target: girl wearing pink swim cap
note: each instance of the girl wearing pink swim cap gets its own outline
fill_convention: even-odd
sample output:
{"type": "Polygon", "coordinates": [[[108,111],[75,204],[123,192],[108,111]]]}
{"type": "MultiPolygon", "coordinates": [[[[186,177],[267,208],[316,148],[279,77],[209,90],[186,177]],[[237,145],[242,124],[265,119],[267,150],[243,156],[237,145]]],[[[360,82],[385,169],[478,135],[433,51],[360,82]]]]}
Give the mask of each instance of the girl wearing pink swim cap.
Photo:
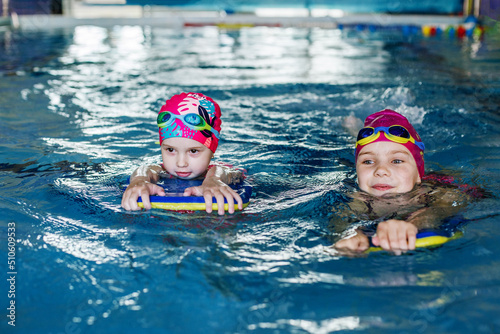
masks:
{"type": "MultiPolygon", "coordinates": [[[[234,203],[238,205],[239,211],[243,209],[241,197],[231,188],[227,184],[241,178],[241,172],[221,165],[209,166],[219,142],[221,127],[221,111],[219,105],[211,98],[202,94],[190,92],[178,94],[167,100],[160,110],[157,119],[160,141],[162,160],[162,165],[155,165],[140,167],[131,175],[130,182],[122,198],[122,207],[127,210],[140,210],[137,201],[140,195],[145,209],[151,209],[149,195],[165,195],[164,189],[156,184],[162,174],[172,177],[188,180],[200,178],[204,178],[202,185],[198,187],[190,187],[185,190],[184,195],[204,196],[207,212],[212,212],[212,197],[217,199],[219,214],[224,214],[224,197],[229,204],[234,203]]],[[[228,213],[234,213],[234,205],[228,205],[228,213]]]]}
{"type": "MultiPolygon", "coordinates": [[[[439,226],[443,219],[456,213],[459,207],[466,204],[466,195],[455,188],[421,182],[425,180],[424,161],[424,153],[425,147],[419,135],[405,116],[386,108],[367,117],[362,128],[357,135],[355,151],[355,157],[358,186],[361,191],[352,195],[353,201],[349,203],[349,214],[338,209],[339,220],[334,225],[337,231],[354,215],[358,219],[377,222],[376,231],[371,240],[374,245],[398,254],[415,248],[416,236],[419,229],[439,226]]],[[[363,226],[354,224],[355,230],[351,229],[341,240],[335,243],[334,247],[342,252],[362,252],[368,249],[370,245],[363,226]]],[[[355,124],[352,118],[348,123],[355,124]]]]}
{"type": "Polygon", "coordinates": [[[366,117],[364,127],[358,132],[355,154],[357,175],[360,189],[375,196],[381,196],[388,193],[405,193],[411,191],[417,183],[420,183],[424,173],[424,165],[423,154],[425,147],[419,135],[405,117],[390,109],[386,109],[366,117]]]}

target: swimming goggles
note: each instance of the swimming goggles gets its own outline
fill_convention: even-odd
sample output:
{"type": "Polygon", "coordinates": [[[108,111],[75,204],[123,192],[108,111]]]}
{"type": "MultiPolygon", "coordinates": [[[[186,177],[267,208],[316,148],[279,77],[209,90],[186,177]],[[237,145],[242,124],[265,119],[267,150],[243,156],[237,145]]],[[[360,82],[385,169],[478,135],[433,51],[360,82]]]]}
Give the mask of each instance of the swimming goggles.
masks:
{"type": "Polygon", "coordinates": [[[425,150],[425,146],[423,142],[417,141],[412,137],[407,129],[402,126],[398,125],[394,125],[389,127],[366,127],[361,129],[358,134],[356,145],[356,148],[358,145],[362,146],[372,142],[379,138],[381,131],[385,133],[386,138],[394,142],[404,144],[411,142],[417,146],[423,151],[425,150]]]}
{"type": "Polygon", "coordinates": [[[183,124],[192,129],[200,131],[205,130],[210,130],[218,140],[220,136],[219,132],[209,125],[200,115],[191,113],[183,115],[177,115],[167,111],[166,112],[162,112],[158,115],[157,120],[158,127],[162,128],[167,127],[172,124],[173,124],[176,119],[180,119],[183,124]]]}

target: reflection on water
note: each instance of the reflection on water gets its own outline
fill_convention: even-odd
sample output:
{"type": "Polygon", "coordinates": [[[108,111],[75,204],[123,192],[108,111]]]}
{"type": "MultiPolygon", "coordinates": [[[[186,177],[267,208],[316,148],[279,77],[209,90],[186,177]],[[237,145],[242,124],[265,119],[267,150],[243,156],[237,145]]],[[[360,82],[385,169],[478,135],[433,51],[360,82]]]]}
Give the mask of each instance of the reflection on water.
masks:
{"type": "Polygon", "coordinates": [[[203,329],[209,333],[259,332],[322,333],[350,330],[373,332],[413,332],[417,330],[468,332],[494,319],[493,309],[500,299],[496,267],[498,200],[493,197],[473,205],[464,215],[475,220],[466,229],[463,237],[435,250],[419,250],[397,258],[384,253],[345,259],[330,247],[328,220],[355,180],[352,136],[341,127],[343,117],[352,114],[360,118],[388,106],[409,116],[426,142],[426,162],[429,169],[462,172],[464,182],[480,186],[495,194],[498,189],[498,89],[498,47],[485,41],[407,40],[395,33],[369,35],[330,29],[287,29],[262,27],[227,31],[213,27],[177,30],[134,26],[99,27],[82,25],[74,29],[39,33],[1,32],[3,52],[0,56],[0,141],[6,149],[0,152],[0,207],[3,213],[2,230],[9,221],[16,222],[20,277],[18,303],[23,306],[23,328],[29,331],[62,332],[68,328],[93,332],[142,330],[152,332],[187,333],[203,329]],[[121,186],[136,166],[160,161],[155,124],[156,113],[167,97],[182,91],[200,91],[216,99],[222,107],[223,135],[216,159],[246,168],[254,189],[251,204],[242,213],[221,217],[200,212],[185,214],[155,210],[148,212],[124,212],[120,207],[121,186]],[[477,307],[482,313],[470,318],[462,316],[477,307]],[[454,306],[466,302],[468,308],[454,306]]]}

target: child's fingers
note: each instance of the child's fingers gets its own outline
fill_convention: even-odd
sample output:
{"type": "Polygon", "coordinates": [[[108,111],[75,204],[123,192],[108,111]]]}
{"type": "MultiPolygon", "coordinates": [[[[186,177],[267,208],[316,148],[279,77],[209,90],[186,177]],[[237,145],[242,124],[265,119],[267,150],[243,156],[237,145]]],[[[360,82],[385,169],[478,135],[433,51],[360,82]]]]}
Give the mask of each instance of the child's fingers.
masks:
{"type": "Polygon", "coordinates": [[[362,252],[367,250],[368,249],[370,245],[369,241],[367,237],[363,238],[360,238],[360,241],[358,247],[358,251],[362,252]]]}
{"type": "Polygon", "coordinates": [[[153,195],[165,196],[165,189],[162,187],[154,184],[150,184],[150,194],[153,195]]]}
{"type": "Polygon", "coordinates": [[[212,205],[213,207],[213,199],[214,195],[213,190],[209,189],[204,189],[204,191],[202,186],[193,186],[195,187],[190,187],[185,189],[183,195],[186,196],[203,196],[205,201],[205,211],[210,214],[213,210],[212,205]]]}
{"type": "Polygon", "coordinates": [[[126,196],[127,196],[127,193],[125,192],[122,198],[121,205],[121,207],[125,209],[126,210],[130,210],[130,208],[128,204],[126,196]]]}
{"type": "Polygon", "coordinates": [[[137,204],[137,199],[132,198],[134,197],[129,197],[125,202],[124,208],[129,211],[134,211],[141,210],[141,209],[137,204]]]}
{"type": "MultiPolygon", "coordinates": [[[[224,199],[225,197],[221,191],[218,191],[213,194],[216,199],[218,207],[218,213],[219,215],[223,215],[225,214],[224,199]]],[[[229,203],[229,199],[228,202],[228,206],[230,206],[229,203]]],[[[233,207],[233,211],[234,213],[234,209],[233,207]]]]}
{"type": "Polygon", "coordinates": [[[234,191],[228,186],[224,186],[219,189],[219,190],[214,192],[214,196],[216,197],[218,205],[218,211],[219,215],[224,215],[225,211],[225,200],[226,200],[228,207],[228,213],[232,214],[233,212],[234,214],[234,205],[235,201],[233,195],[234,191]]]}
{"type": "Polygon", "coordinates": [[[400,229],[398,229],[396,225],[395,228],[390,228],[383,231],[385,232],[382,237],[384,239],[381,243],[381,247],[385,250],[389,250],[394,251],[399,256],[401,250],[407,250],[406,237],[406,233],[400,229]]]}
{"type": "Polygon", "coordinates": [[[226,200],[228,205],[228,213],[234,213],[235,209],[234,207],[237,203],[239,210],[243,210],[243,202],[240,195],[237,194],[233,189],[226,185],[225,186],[213,188],[211,187],[203,188],[202,186],[186,188],[183,195],[186,196],[203,196],[205,200],[207,214],[212,212],[213,200],[214,196],[218,207],[218,215],[224,215],[225,211],[225,204],[224,200],[226,200]]]}
{"type": "Polygon", "coordinates": [[[235,205],[237,202],[239,210],[242,210],[242,206],[243,207],[241,198],[232,188],[228,187],[221,188],[221,192],[224,196],[227,202],[228,206],[228,211],[230,214],[234,213],[235,209],[235,205]]]}
{"type": "Polygon", "coordinates": [[[213,198],[212,193],[208,191],[207,191],[203,194],[204,200],[205,198],[206,211],[207,213],[211,213],[212,212],[213,198]]]}
{"type": "Polygon", "coordinates": [[[371,240],[375,245],[379,244],[384,250],[394,251],[398,255],[406,251],[415,249],[416,236],[418,229],[412,224],[404,221],[394,220],[391,220],[380,223],[377,229],[377,235],[371,240]]]}
{"type": "Polygon", "coordinates": [[[416,235],[418,230],[413,224],[405,222],[401,222],[396,230],[397,232],[397,239],[391,245],[393,249],[398,249],[404,251],[411,250],[415,249],[416,235]]]}
{"type": "Polygon", "coordinates": [[[396,232],[396,237],[397,239],[395,240],[393,248],[396,249],[404,251],[407,251],[408,249],[408,245],[407,234],[405,229],[398,229],[396,232]]]}
{"type": "Polygon", "coordinates": [[[384,231],[379,231],[377,230],[376,238],[378,239],[378,243],[381,248],[385,250],[390,250],[389,236],[388,235],[387,231],[383,230],[384,231]]]}
{"type": "Polygon", "coordinates": [[[190,196],[194,195],[193,192],[194,192],[191,187],[190,188],[186,188],[184,191],[183,196],[190,196]]]}
{"type": "Polygon", "coordinates": [[[223,194],[219,191],[214,189],[209,188],[204,191],[203,195],[205,199],[206,209],[206,213],[211,213],[213,210],[212,211],[213,201],[214,196],[218,207],[218,214],[223,216],[225,212],[224,207],[224,198],[223,194]]]}
{"type": "Polygon", "coordinates": [[[130,190],[125,192],[122,198],[122,206],[125,210],[130,211],[134,211],[142,209],[137,205],[137,201],[138,195],[134,197],[134,192],[130,190]]]}
{"type": "Polygon", "coordinates": [[[357,252],[362,252],[368,249],[369,247],[369,242],[368,238],[364,237],[357,237],[356,240],[354,247],[354,250],[357,252]]]}
{"type": "Polygon", "coordinates": [[[353,251],[358,252],[362,252],[368,249],[369,247],[369,240],[364,234],[358,233],[355,235],[338,241],[334,246],[336,249],[343,250],[353,251]]]}
{"type": "Polygon", "coordinates": [[[228,187],[225,187],[221,190],[223,193],[227,201],[229,207],[228,212],[230,213],[234,213],[235,209],[234,207],[236,203],[237,204],[239,211],[243,210],[243,201],[240,195],[233,189],[231,187],[227,186],[228,187]]]}
{"type": "Polygon", "coordinates": [[[148,210],[152,208],[150,200],[150,195],[154,195],[165,196],[165,192],[164,188],[155,184],[150,183],[147,183],[127,188],[122,198],[122,207],[126,210],[132,211],[141,210],[137,202],[140,196],[143,203],[144,208],[148,210]]]}
{"type": "MultiPolygon", "coordinates": [[[[144,209],[149,210],[152,208],[150,201],[150,194],[148,190],[146,189],[145,189],[141,191],[140,196],[141,197],[144,209]]],[[[136,206],[138,207],[137,202],[138,198],[134,201],[136,202],[136,206]]]]}
{"type": "Polygon", "coordinates": [[[416,237],[418,230],[416,227],[415,228],[409,231],[408,234],[408,247],[410,250],[414,250],[416,246],[416,237]]]}
{"type": "MultiPolygon", "coordinates": [[[[218,215],[224,215],[225,211],[225,201],[227,202],[228,208],[228,213],[233,214],[235,211],[235,203],[241,211],[243,208],[243,202],[241,198],[233,189],[228,186],[225,186],[218,189],[214,189],[208,190],[212,197],[215,197],[218,207],[218,215]]],[[[212,201],[209,202],[212,203],[212,201]]]]}
{"type": "Polygon", "coordinates": [[[195,187],[190,187],[185,189],[183,195],[186,196],[201,196],[203,195],[200,189],[202,187],[200,186],[193,186],[195,187]]]}
{"type": "Polygon", "coordinates": [[[228,213],[233,214],[234,212],[234,200],[232,194],[228,191],[224,189],[221,189],[220,193],[222,194],[221,198],[222,208],[220,204],[219,207],[219,211],[218,209],[219,215],[226,213],[225,212],[225,202],[227,202],[228,208],[228,213]]]}
{"type": "Polygon", "coordinates": [[[234,199],[237,203],[238,204],[238,208],[240,211],[243,210],[243,201],[241,197],[237,192],[230,188],[232,194],[234,199]]]}

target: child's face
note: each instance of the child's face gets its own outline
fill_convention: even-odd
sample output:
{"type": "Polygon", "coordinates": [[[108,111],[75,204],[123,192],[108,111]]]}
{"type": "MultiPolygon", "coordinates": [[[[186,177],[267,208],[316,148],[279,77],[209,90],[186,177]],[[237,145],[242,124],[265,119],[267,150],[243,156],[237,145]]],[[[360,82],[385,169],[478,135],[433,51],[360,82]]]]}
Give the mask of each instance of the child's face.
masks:
{"type": "Polygon", "coordinates": [[[206,171],[213,155],[212,151],[197,141],[187,138],[175,137],[173,138],[168,138],[163,141],[161,146],[162,158],[164,167],[168,173],[181,179],[193,179],[204,174],[206,171]]]}
{"type": "Polygon", "coordinates": [[[356,167],[359,185],[360,189],[375,196],[380,196],[390,193],[403,193],[411,191],[416,184],[421,182],[415,160],[407,148],[402,145],[393,142],[381,141],[369,144],[363,147],[358,156],[356,167]]]}

